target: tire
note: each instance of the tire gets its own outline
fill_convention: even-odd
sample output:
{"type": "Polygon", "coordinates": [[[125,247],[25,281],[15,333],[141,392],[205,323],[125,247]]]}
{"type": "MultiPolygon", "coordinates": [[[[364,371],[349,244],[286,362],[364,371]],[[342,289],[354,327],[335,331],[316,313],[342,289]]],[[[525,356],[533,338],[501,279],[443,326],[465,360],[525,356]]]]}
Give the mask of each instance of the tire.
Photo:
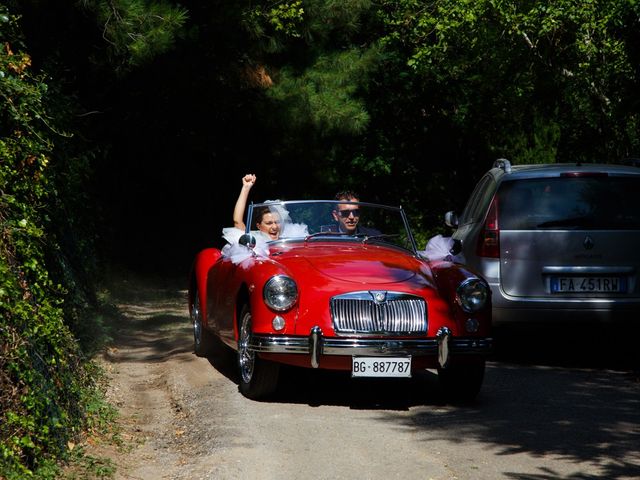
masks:
{"type": "Polygon", "coordinates": [[[194,351],[197,356],[208,358],[214,354],[214,339],[211,333],[203,326],[202,319],[202,314],[200,302],[199,292],[196,291],[191,308],[191,318],[193,327],[194,341],[194,351]]]}
{"type": "Polygon", "coordinates": [[[477,396],[481,388],[483,382],[485,370],[485,360],[483,359],[473,363],[458,365],[451,365],[446,368],[438,368],[438,379],[441,387],[447,400],[456,403],[465,403],[472,402],[477,396]]]}
{"type": "Polygon", "coordinates": [[[252,335],[251,312],[246,304],[242,309],[240,314],[237,359],[237,364],[239,376],[239,390],[246,397],[255,400],[262,399],[272,394],[277,390],[279,371],[279,364],[260,359],[249,347],[252,335]]]}

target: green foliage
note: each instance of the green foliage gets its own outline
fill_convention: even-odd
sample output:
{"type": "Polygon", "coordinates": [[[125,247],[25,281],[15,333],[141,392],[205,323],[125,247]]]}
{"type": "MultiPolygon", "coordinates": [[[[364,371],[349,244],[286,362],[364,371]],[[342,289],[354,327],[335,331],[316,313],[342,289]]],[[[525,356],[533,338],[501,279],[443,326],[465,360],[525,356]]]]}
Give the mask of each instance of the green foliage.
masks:
{"type": "Polygon", "coordinates": [[[258,1],[244,12],[244,26],[258,41],[257,48],[269,53],[280,52],[300,48],[300,41],[313,50],[321,47],[325,52],[337,46],[350,46],[355,35],[359,35],[362,24],[361,20],[371,9],[372,2],[368,0],[294,0],[275,3],[268,1],[258,1]]]}
{"type": "Polygon", "coordinates": [[[530,131],[524,132],[514,132],[514,134],[504,139],[507,142],[503,145],[492,146],[493,156],[498,159],[504,152],[513,152],[512,159],[513,163],[528,164],[534,164],[555,163],[558,157],[558,146],[560,142],[561,129],[559,125],[550,120],[541,119],[534,110],[531,120],[531,127],[530,131]]]}
{"type": "Polygon", "coordinates": [[[306,29],[305,36],[308,42],[312,42],[327,49],[358,45],[358,40],[362,40],[362,34],[373,4],[371,0],[308,0],[303,3],[308,14],[305,25],[306,29]]]}
{"type": "Polygon", "coordinates": [[[433,105],[435,115],[445,116],[465,130],[478,129],[485,133],[485,148],[492,152],[499,146],[511,148],[504,153],[514,158],[529,161],[532,149],[542,147],[543,152],[557,152],[556,156],[543,153],[544,161],[565,160],[585,160],[614,161],[637,148],[637,134],[630,135],[626,129],[628,100],[635,90],[635,64],[630,56],[635,39],[628,34],[637,26],[640,6],[627,0],[534,2],[483,0],[423,2],[408,0],[382,2],[380,17],[388,29],[382,41],[389,51],[402,52],[412,75],[440,93],[440,101],[433,105]],[[507,139],[513,135],[523,138],[513,143],[507,139]],[[553,142],[542,146],[541,141],[553,142]]]}
{"type": "Polygon", "coordinates": [[[83,0],[79,2],[90,12],[96,15],[96,21],[102,26],[103,38],[109,45],[109,52],[111,56],[111,63],[121,70],[128,70],[132,67],[147,63],[157,55],[165,52],[174,45],[176,39],[187,18],[187,12],[183,8],[177,7],[165,1],[129,0],[83,0]]]}
{"type": "Polygon", "coordinates": [[[268,21],[277,33],[282,33],[287,36],[294,37],[300,37],[299,26],[302,23],[304,11],[301,0],[294,0],[293,2],[287,3],[281,3],[274,8],[270,8],[266,16],[268,21]]]}
{"type": "MultiPolygon", "coordinates": [[[[354,145],[360,142],[370,126],[370,115],[367,104],[367,86],[380,60],[380,52],[374,37],[368,38],[369,24],[373,10],[373,2],[366,0],[303,0],[279,3],[280,8],[273,8],[272,2],[259,2],[246,12],[245,24],[256,40],[254,53],[270,73],[274,83],[267,88],[266,122],[274,123],[279,132],[273,134],[275,163],[286,169],[299,169],[299,158],[304,158],[314,178],[312,188],[326,191],[347,187],[345,172],[355,167],[348,162],[360,152],[353,152],[354,145]],[[280,24],[290,26],[286,29],[273,27],[280,24]]],[[[362,158],[369,164],[369,159],[362,158]]]]}
{"type": "Polygon", "coordinates": [[[287,122],[295,129],[310,123],[321,137],[337,133],[346,134],[358,134],[364,132],[369,119],[363,100],[357,98],[359,84],[358,80],[365,78],[375,59],[376,49],[371,49],[363,53],[355,49],[320,56],[303,74],[297,75],[292,69],[284,68],[280,73],[273,88],[269,90],[269,95],[286,109],[287,122]]]}
{"type": "Polygon", "coordinates": [[[363,0],[337,1],[296,0],[277,4],[261,3],[246,12],[253,30],[263,34],[266,53],[287,48],[305,53],[291,58],[293,62],[276,67],[274,77],[275,83],[267,92],[284,113],[283,123],[294,129],[305,129],[310,126],[321,139],[333,135],[356,135],[365,132],[369,118],[362,95],[361,87],[366,84],[369,72],[377,64],[378,50],[373,45],[366,48],[353,44],[354,37],[357,33],[361,17],[369,11],[372,2],[363,0]]]}
{"type": "Polygon", "coordinates": [[[58,203],[62,201],[57,185],[72,180],[56,178],[54,164],[59,158],[54,157],[54,138],[60,138],[62,134],[54,128],[59,113],[51,110],[50,92],[44,76],[31,73],[31,58],[26,52],[17,27],[17,18],[0,6],[0,99],[0,243],[0,460],[0,477],[11,479],[35,475],[41,478],[54,478],[57,472],[56,459],[65,455],[68,442],[80,433],[85,424],[87,398],[94,390],[93,381],[78,345],[66,323],[64,300],[67,290],[50,275],[48,253],[58,249],[50,222],[58,203]]]}

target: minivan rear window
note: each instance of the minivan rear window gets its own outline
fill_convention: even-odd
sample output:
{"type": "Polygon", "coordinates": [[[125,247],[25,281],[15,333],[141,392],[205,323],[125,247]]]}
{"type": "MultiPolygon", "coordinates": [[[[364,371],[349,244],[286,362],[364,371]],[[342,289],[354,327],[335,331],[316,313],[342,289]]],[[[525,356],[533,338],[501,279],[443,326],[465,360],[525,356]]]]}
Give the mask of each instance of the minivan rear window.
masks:
{"type": "Polygon", "coordinates": [[[635,200],[640,187],[640,177],[587,176],[579,177],[564,177],[529,179],[503,182],[498,192],[499,210],[499,229],[506,230],[566,229],[615,230],[640,230],[640,211],[635,200]]]}

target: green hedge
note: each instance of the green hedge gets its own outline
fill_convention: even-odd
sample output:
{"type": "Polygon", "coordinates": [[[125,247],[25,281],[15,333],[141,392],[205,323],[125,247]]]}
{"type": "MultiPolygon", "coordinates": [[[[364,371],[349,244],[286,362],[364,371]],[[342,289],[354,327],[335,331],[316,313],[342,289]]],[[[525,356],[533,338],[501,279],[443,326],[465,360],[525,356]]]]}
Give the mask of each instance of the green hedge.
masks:
{"type": "Polygon", "coordinates": [[[56,462],[65,456],[69,443],[81,432],[87,417],[87,405],[95,390],[91,366],[85,362],[78,344],[66,323],[64,303],[69,291],[68,286],[57,283],[52,276],[46,260],[56,256],[51,253],[60,250],[51,226],[52,213],[61,202],[54,177],[54,139],[61,137],[55,127],[57,120],[52,101],[44,76],[31,73],[31,59],[25,50],[18,27],[18,19],[0,4],[0,478],[23,478],[34,475],[43,478],[53,478],[56,474],[56,462]]]}

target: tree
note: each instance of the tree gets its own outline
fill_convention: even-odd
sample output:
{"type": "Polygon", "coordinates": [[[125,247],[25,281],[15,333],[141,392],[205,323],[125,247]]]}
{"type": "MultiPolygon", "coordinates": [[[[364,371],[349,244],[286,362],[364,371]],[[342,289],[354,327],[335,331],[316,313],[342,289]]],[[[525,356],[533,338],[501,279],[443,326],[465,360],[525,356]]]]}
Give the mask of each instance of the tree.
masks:
{"type": "Polygon", "coordinates": [[[3,460],[0,475],[4,478],[22,478],[38,470],[43,471],[51,467],[50,458],[62,453],[68,440],[78,433],[84,422],[86,412],[85,397],[91,391],[92,383],[77,344],[65,322],[63,305],[64,289],[49,272],[47,255],[59,248],[49,221],[58,199],[53,163],[54,139],[63,135],[57,129],[59,112],[50,106],[49,88],[43,75],[32,73],[31,58],[25,49],[15,17],[4,7],[0,7],[0,39],[3,46],[0,55],[0,177],[0,352],[0,456],[3,460]]]}
{"type": "MultiPolygon", "coordinates": [[[[65,29],[58,29],[62,36],[47,37],[46,30],[26,39],[22,34],[16,10],[27,17],[29,34],[37,30],[43,17],[59,15],[68,19],[71,26],[85,25],[78,10],[26,1],[11,10],[0,4],[0,199],[0,372],[0,477],[10,479],[36,475],[54,478],[57,460],[65,457],[68,443],[73,441],[90,422],[99,395],[92,364],[85,359],[91,352],[86,344],[77,342],[89,331],[94,340],[99,334],[87,313],[91,306],[92,284],[84,273],[92,271],[94,225],[90,222],[95,204],[89,193],[95,159],[102,154],[100,148],[90,145],[82,134],[89,131],[80,119],[88,118],[80,100],[84,85],[72,84],[82,70],[70,70],[69,57],[78,61],[77,50],[62,48],[68,40],[65,29]]],[[[132,2],[108,2],[118,17],[104,24],[104,33],[114,50],[102,59],[113,59],[119,75],[149,60],[152,51],[166,51],[168,40],[158,30],[160,7],[153,6],[146,13],[139,10],[132,14],[132,2]]]]}
{"type": "Polygon", "coordinates": [[[474,130],[482,132],[487,150],[492,156],[508,155],[518,162],[546,162],[562,160],[615,161],[637,150],[637,102],[631,102],[637,83],[633,44],[636,36],[639,8],[635,3],[618,0],[597,1],[521,2],[488,0],[464,1],[443,0],[434,2],[384,2],[380,13],[388,29],[382,41],[389,50],[404,52],[411,77],[434,88],[440,101],[429,108],[431,114],[447,117],[463,128],[465,136],[474,130]]]}

